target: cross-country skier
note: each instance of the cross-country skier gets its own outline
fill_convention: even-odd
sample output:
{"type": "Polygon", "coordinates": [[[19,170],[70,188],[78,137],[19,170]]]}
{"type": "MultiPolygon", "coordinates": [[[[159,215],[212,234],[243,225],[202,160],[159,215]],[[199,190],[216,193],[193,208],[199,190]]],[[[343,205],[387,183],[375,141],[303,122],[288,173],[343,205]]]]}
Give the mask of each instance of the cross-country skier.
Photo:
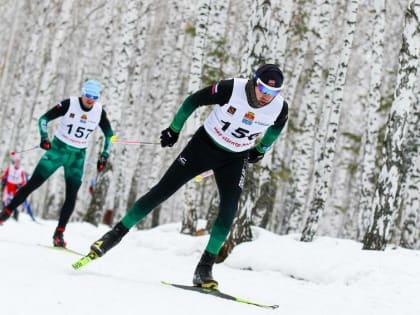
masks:
{"type": "Polygon", "coordinates": [[[82,182],[86,150],[90,136],[95,129],[99,125],[105,136],[104,147],[97,164],[97,170],[102,171],[106,165],[110,150],[111,139],[113,132],[105,111],[98,101],[101,90],[99,82],[92,80],[84,81],[80,97],[71,97],[59,103],[39,118],[38,125],[41,139],[40,147],[46,151],[38,163],[28,183],[19,190],[11,201],[0,214],[0,225],[10,217],[12,210],[19,206],[27,197],[31,193],[44,183],[59,167],[63,166],[66,186],[66,194],[64,203],[60,212],[58,224],[53,236],[53,245],[60,247],[66,247],[63,234],[68,221],[74,209],[77,194],[82,182]],[[47,126],[48,122],[59,117],[63,117],[51,143],[49,139],[47,126]]]}
{"type": "MultiPolygon", "coordinates": [[[[2,193],[3,191],[2,199],[2,205],[5,206],[15,195],[19,188],[26,184],[27,180],[26,179],[26,175],[24,169],[22,168],[20,159],[17,155],[13,157],[13,162],[3,173],[1,177],[2,185],[2,193]]],[[[19,213],[17,209],[11,209],[13,212],[13,217],[18,220],[19,213]]]]}
{"type": "Polygon", "coordinates": [[[213,170],[220,197],[219,213],[211,231],[209,242],[194,272],[193,285],[217,289],[218,284],[211,273],[215,259],[227,236],[237,210],[239,198],[242,191],[247,163],[255,163],[262,159],[265,153],[273,144],[282,130],[288,118],[288,105],[280,93],[284,75],[276,64],[265,64],[256,71],[251,79],[236,78],[224,80],[196,92],[185,99],[168,128],[161,132],[161,147],[171,147],[177,142],[179,134],[186,120],[199,106],[217,104],[207,118],[158,183],[148,192],[135,202],[122,219],[114,228],[92,244],[90,253],[100,257],[119,242],[125,234],[151,211],[174,193],[183,185],[197,175],[208,170],[213,170]],[[260,134],[262,139],[255,143],[260,134]]]}

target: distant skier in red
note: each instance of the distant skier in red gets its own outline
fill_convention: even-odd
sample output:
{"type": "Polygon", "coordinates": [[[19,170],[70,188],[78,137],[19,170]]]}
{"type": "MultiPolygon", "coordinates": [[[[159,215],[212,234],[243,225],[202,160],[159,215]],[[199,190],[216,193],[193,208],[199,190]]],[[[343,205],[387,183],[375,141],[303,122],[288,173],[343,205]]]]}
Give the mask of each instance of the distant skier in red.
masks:
{"type": "MultiPolygon", "coordinates": [[[[2,199],[3,207],[8,204],[15,195],[19,188],[26,184],[27,180],[26,179],[26,175],[24,170],[21,166],[21,162],[19,157],[15,156],[12,163],[3,173],[1,177],[3,194],[2,199]]],[[[13,209],[13,216],[17,221],[18,217],[18,213],[17,209],[13,209]]]]}

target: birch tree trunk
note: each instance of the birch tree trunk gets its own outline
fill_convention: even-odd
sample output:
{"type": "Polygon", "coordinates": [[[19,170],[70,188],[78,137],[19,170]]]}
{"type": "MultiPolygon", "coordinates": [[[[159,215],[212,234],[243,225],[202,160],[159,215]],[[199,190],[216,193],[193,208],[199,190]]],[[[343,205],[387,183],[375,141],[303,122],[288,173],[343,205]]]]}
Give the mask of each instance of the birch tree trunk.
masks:
{"type": "MultiPolygon", "coordinates": [[[[408,176],[406,188],[406,193],[404,199],[404,216],[401,231],[400,246],[410,249],[419,249],[420,219],[420,194],[419,190],[420,184],[420,155],[418,151],[420,144],[417,137],[417,141],[416,148],[412,152],[411,166],[408,171],[408,176]]],[[[418,110],[417,112],[417,129],[414,130],[419,130],[419,125],[418,110]]],[[[411,142],[415,142],[416,140],[412,138],[411,142]]]]}
{"type": "Polygon", "coordinates": [[[104,216],[104,211],[106,210],[105,203],[106,199],[106,195],[108,191],[111,180],[112,172],[112,163],[107,163],[106,168],[102,172],[98,174],[90,203],[87,209],[86,213],[82,214],[84,221],[88,222],[96,226],[97,226],[101,223],[104,216]]]}
{"type": "MultiPolygon", "coordinates": [[[[203,71],[203,60],[205,48],[207,32],[207,22],[209,18],[210,0],[200,0],[198,4],[198,17],[195,28],[196,30],[192,52],[192,61],[190,71],[190,80],[188,89],[189,93],[188,94],[195,92],[200,88],[202,71],[203,71]]],[[[184,196],[184,204],[182,224],[181,229],[181,233],[188,234],[194,234],[197,229],[197,213],[200,206],[197,190],[197,185],[194,181],[190,181],[185,185],[184,196]]],[[[188,120],[184,133],[185,138],[190,139],[200,125],[201,121],[199,117],[199,113],[195,112],[188,120]]]]}
{"type": "MultiPolygon", "coordinates": [[[[133,128],[133,122],[130,118],[131,114],[130,105],[134,108],[134,104],[127,104],[128,96],[127,86],[129,85],[131,72],[135,49],[136,28],[137,24],[138,9],[143,3],[134,0],[130,0],[124,7],[125,9],[121,17],[120,26],[116,43],[114,58],[112,66],[109,91],[113,101],[108,107],[110,112],[112,112],[111,121],[113,129],[118,138],[127,140],[128,130],[133,128]]],[[[115,192],[113,198],[113,209],[125,209],[126,207],[130,181],[130,169],[127,148],[121,144],[116,144],[113,148],[112,160],[113,162],[113,182],[110,184],[114,186],[115,192]]]]}
{"type": "MultiPolygon", "coordinates": [[[[147,91],[143,87],[147,81],[148,71],[143,70],[146,63],[147,34],[147,30],[150,29],[155,22],[155,11],[151,3],[146,3],[139,11],[140,16],[147,16],[147,18],[138,20],[136,35],[135,51],[133,61],[133,72],[132,79],[129,86],[129,103],[138,105],[140,101],[146,98],[147,91]]],[[[132,175],[127,200],[127,207],[131,207],[139,196],[140,190],[145,179],[146,169],[150,169],[149,162],[155,149],[153,145],[149,146],[141,146],[137,148],[138,153],[134,154],[133,162],[136,162],[133,167],[134,171],[132,175]]],[[[148,125],[151,119],[153,110],[153,106],[146,106],[141,110],[135,111],[133,116],[134,120],[134,127],[129,137],[133,139],[138,139],[138,141],[152,142],[153,138],[148,138],[148,125]]],[[[126,213],[121,210],[121,215],[126,213]]],[[[177,15],[176,11],[172,12],[177,15]]]]}
{"type": "Polygon", "coordinates": [[[420,111],[419,107],[420,101],[420,78],[417,73],[417,80],[415,92],[416,99],[413,101],[412,114],[409,118],[407,147],[408,160],[411,164],[408,168],[408,175],[404,199],[404,216],[402,222],[400,245],[403,247],[411,249],[420,249],[420,244],[419,240],[420,234],[420,155],[419,151],[420,145],[420,139],[418,136],[418,130],[420,130],[420,111]]]}
{"type": "MultiPolygon", "coordinates": [[[[331,15],[334,5],[328,1],[318,0],[315,4],[310,23],[308,28],[316,30],[317,38],[313,38],[312,42],[314,46],[313,52],[314,58],[308,81],[304,89],[300,113],[300,117],[296,125],[300,126],[300,131],[296,138],[296,146],[292,155],[291,168],[293,179],[289,195],[290,201],[286,203],[291,207],[286,209],[288,216],[287,233],[297,233],[301,228],[309,187],[309,182],[313,164],[313,144],[315,139],[316,125],[321,101],[320,94],[322,90],[324,65],[326,60],[326,56],[331,15]]],[[[305,35],[308,42],[308,35],[305,35]]]]}
{"type": "MultiPolygon", "coordinates": [[[[154,53],[150,59],[157,65],[148,69],[147,80],[149,86],[145,95],[146,103],[153,107],[149,117],[144,120],[142,136],[146,139],[153,139],[158,140],[160,135],[161,130],[168,127],[172,119],[176,107],[180,101],[180,88],[183,74],[180,70],[184,51],[185,39],[185,31],[182,27],[185,17],[184,3],[172,0],[168,4],[167,10],[171,12],[169,20],[164,17],[155,16],[155,25],[162,25],[163,29],[159,27],[158,31],[161,35],[158,43],[152,43],[153,47],[160,47],[156,55],[154,53]],[[167,89],[162,89],[161,81],[163,70],[167,79],[167,89]]],[[[154,185],[166,169],[176,153],[177,144],[173,149],[163,149],[157,145],[150,149],[152,158],[152,162],[148,161],[144,167],[148,176],[144,179],[143,189],[148,190],[154,185]]],[[[144,228],[152,226],[154,220],[160,219],[160,214],[163,204],[153,210],[152,216],[146,218],[138,224],[138,228],[144,228]]]]}
{"type": "MultiPolygon", "coordinates": [[[[57,74],[59,66],[59,59],[62,52],[62,47],[65,47],[66,33],[67,35],[71,22],[71,11],[73,5],[71,1],[67,1],[54,8],[58,11],[58,15],[56,16],[54,21],[57,23],[55,27],[55,32],[51,33],[52,37],[49,51],[47,52],[46,59],[40,80],[38,94],[35,103],[34,110],[31,115],[32,119],[29,128],[29,134],[38,134],[38,120],[40,116],[56,102],[64,98],[61,91],[57,91],[57,74]]],[[[53,176],[37,193],[48,197],[40,199],[44,202],[41,206],[43,210],[42,218],[57,218],[60,209],[64,200],[64,183],[61,177],[57,176],[53,176]]],[[[50,138],[53,136],[53,128],[55,123],[49,124],[50,138]]],[[[61,170],[57,173],[62,174],[61,170]]]]}
{"type": "MultiPolygon", "coordinates": [[[[284,153],[281,151],[282,147],[276,144],[285,138],[286,128],[285,126],[280,137],[272,147],[272,149],[266,153],[264,158],[260,163],[258,170],[259,183],[260,191],[251,214],[252,223],[266,229],[274,218],[274,209],[276,194],[279,184],[280,178],[278,174],[281,167],[281,159],[284,153]]],[[[292,2],[287,1],[280,3],[273,1],[271,3],[270,15],[267,21],[267,37],[271,44],[270,49],[267,53],[267,61],[278,65],[283,68],[286,51],[286,43],[288,38],[286,34],[288,25],[292,14],[292,2]]]]}
{"type": "Polygon", "coordinates": [[[405,25],[403,35],[403,40],[399,58],[400,64],[395,92],[395,97],[388,120],[385,138],[384,155],[384,163],[381,170],[372,207],[374,209],[372,222],[370,227],[363,240],[363,249],[380,250],[384,250],[391,234],[389,233],[394,215],[399,210],[401,203],[401,188],[405,183],[407,175],[407,166],[411,163],[405,160],[411,157],[405,151],[406,147],[407,127],[408,116],[416,99],[414,92],[414,85],[417,79],[417,73],[419,65],[419,33],[418,22],[420,14],[420,0],[413,0],[409,2],[405,15],[405,25]]]}
{"type": "MultiPolygon", "coordinates": [[[[258,166],[253,165],[251,168],[248,164],[245,183],[243,187],[243,192],[239,204],[238,211],[236,215],[229,234],[218,256],[218,261],[223,261],[231,252],[236,245],[247,241],[252,240],[252,233],[251,229],[252,217],[252,212],[260,192],[260,180],[259,176],[264,176],[257,171],[258,166]]],[[[260,65],[266,62],[265,58],[268,54],[268,45],[269,41],[268,34],[268,25],[271,14],[271,2],[266,0],[257,0],[252,3],[252,17],[251,15],[248,43],[248,51],[244,56],[242,60],[242,74],[250,73],[260,65]]]]}
{"type": "Polygon", "coordinates": [[[316,159],[319,165],[315,174],[314,191],[310,204],[308,217],[301,237],[301,241],[309,242],[313,240],[318,227],[320,217],[325,208],[325,203],[327,199],[329,190],[335,152],[335,145],[337,140],[339,124],[340,112],[343,100],[343,92],[346,76],[356,24],[359,2],[358,0],[352,0],[348,3],[347,12],[347,21],[344,33],[343,44],[341,52],[340,62],[337,69],[336,78],[334,86],[333,96],[331,102],[331,110],[327,116],[323,116],[323,119],[328,119],[327,129],[325,135],[325,145],[321,151],[321,155],[316,159]]]}
{"type": "MultiPolygon", "coordinates": [[[[11,74],[9,70],[10,66],[14,66],[13,65],[14,58],[11,57],[14,51],[13,47],[15,43],[16,33],[19,31],[17,27],[20,21],[19,11],[21,10],[19,1],[15,1],[14,4],[13,11],[9,13],[13,14],[11,31],[7,33],[9,39],[5,42],[9,44],[4,46],[7,47],[1,69],[0,91],[3,91],[0,95],[0,104],[7,104],[6,97],[7,93],[3,93],[6,91],[6,84],[11,78],[11,74]]],[[[0,121],[3,121],[3,117],[4,111],[0,115],[0,121]]]]}
{"type": "Polygon", "coordinates": [[[372,24],[373,30],[371,38],[372,46],[372,53],[371,68],[369,90],[369,96],[367,104],[367,121],[365,133],[364,153],[362,164],[361,184],[360,191],[359,215],[358,232],[360,240],[366,232],[370,224],[370,220],[372,212],[371,207],[375,190],[375,185],[377,173],[376,170],[376,155],[379,127],[379,114],[380,100],[381,74],[383,62],[385,15],[385,0],[374,1],[374,14],[372,24]]]}
{"type": "MultiPolygon", "coordinates": [[[[231,1],[221,0],[211,0],[210,5],[211,5],[207,31],[207,36],[202,73],[202,80],[203,86],[208,86],[213,84],[219,80],[226,78],[225,67],[231,57],[226,51],[226,38],[228,14],[228,8],[231,1]]],[[[211,180],[205,180],[196,185],[201,192],[201,200],[197,215],[198,218],[206,218],[207,221],[205,230],[210,230],[215,220],[218,213],[217,203],[219,199],[215,183],[211,180]]],[[[213,109],[213,106],[204,106],[199,112],[202,122],[206,118],[213,109]]]]}

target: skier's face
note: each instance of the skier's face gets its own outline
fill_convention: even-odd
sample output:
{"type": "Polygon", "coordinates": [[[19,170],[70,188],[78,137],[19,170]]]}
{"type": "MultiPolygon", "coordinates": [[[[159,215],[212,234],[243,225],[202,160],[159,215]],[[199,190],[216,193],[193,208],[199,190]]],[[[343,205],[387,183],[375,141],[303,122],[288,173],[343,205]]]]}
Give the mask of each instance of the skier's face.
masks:
{"type": "Polygon", "coordinates": [[[97,99],[95,99],[88,97],[84,95],[82,95],[82,102],[85,108],[86,107],[88,109],[92,108],[94,105],[97,99]]]}
{"type": "Polygon", "coordinates": [[[258,78],[256,82],[255,91],[257,100],[260,106],[263,106],[271,102],[274,98],[274,97],[280,93],[280,88],[276,88],[268,85],[263,82],[258,78]]]}
{"type": "Polygon", "coordinates": [[[268,94],[263,93],[257,88],[259,87],[255,87],[255,92],[257,100],[260,106],[262,106],[266,105],[271,102],[274,98],[275,96],[268,94]]]}

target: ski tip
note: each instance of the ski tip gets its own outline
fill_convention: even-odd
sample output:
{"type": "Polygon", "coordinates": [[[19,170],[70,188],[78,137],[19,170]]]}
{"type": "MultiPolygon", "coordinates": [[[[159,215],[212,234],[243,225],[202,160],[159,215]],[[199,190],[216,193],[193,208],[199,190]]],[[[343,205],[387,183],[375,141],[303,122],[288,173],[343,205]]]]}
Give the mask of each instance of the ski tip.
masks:
{"type": "Polygon", "coordinates": [[[83,267],[91,261],[96,259],[99,258],[98,254],[91,250],[87,255],[79,259],[79,260],[72,264],[73,269],[77,270],[83,267]]]}

